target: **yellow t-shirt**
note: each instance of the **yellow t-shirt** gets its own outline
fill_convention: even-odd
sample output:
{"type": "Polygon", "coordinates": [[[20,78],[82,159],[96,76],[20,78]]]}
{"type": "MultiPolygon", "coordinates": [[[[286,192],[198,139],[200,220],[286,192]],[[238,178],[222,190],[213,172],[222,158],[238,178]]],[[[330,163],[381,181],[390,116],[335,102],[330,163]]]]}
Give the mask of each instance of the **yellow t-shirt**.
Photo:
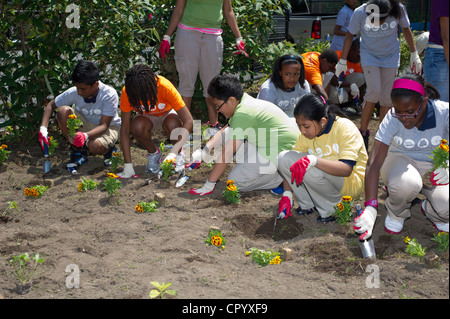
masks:
{"type": "MultiPolygon", "coordinates": [[[[181,96],[177,90],[170,81],[162,76],[158,76],[157,85],[157,102],[155,107],[148,112],[144,112],[144,114],[154,115],[157,116],[161,116],[173,109],[177,111],[186,105],[185,104],[181,96]]],[[[122,112],[129,112],[133,110],[139,112],[139,109],[133,107],[130,103],[124,86],[121,92],[120,104],[120,108],[122,112]]]]}
{"type": "Polygon", "coordinates": [[[299,136],[293,150],[310,154],[315,155],[320,158],[332,160],[346,160],[355,161],[356,163],[350,176],[344,178],[344,186],[340,192],[344,196],[349,196],[356,198],[361,195],[364,190],[364,185],[365,173],[368,156],[364,144],[363,139],[358,129],[349,119],[337,117],[336,118],[329,132],[313,139],[308,139],[301,134],[299,136]]]}

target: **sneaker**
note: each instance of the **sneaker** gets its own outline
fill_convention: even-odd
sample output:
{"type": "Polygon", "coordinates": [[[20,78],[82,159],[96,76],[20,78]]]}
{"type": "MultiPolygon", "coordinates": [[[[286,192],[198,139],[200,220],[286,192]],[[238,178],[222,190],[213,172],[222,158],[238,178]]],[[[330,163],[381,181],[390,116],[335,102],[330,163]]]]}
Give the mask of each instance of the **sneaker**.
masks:
{"type": "Polygon", "coordinates": [[[149,153],[147,158],[148,160],[147,167],[146,165],[145,172],[159,173],[158,172],[160,171],[161,155],[162,155],[158,147],[157,150],[155,153],[149,153]]]}
{"type": "Polygon", "coordinates": [[[270,190],[270,192],[274,195],[282,195],[284,191],[283,184],[282,182],[278,187],[275,188],[270,190]]]}
{"type": "Polygon", "coordinates": [[[317,219],[317,222],[325,224],[328,223],[333,222],[335,221],[335,217],[334,216],[324,217],[319,216],[317,219]]]}
{"type": "Polygon", "coordinates": [[[86,163],[87,163],[88,159],[87,149],[85,148],[84,148],[80,150],[72,150],[70,156],[70,163],[75,164],[80,167],[86,163]]]}
{"type": "Polygon", "coordinates": [[[114,145],[107,153],[103,155],[104,161],[104,166],[106,167],[110,167],[111,165],[111,163],[110,159],[111,159],[113,153],[117,152],[117,149],[114,145]]]}
{"type": "MultiPolygon", "coordinates": [[[[439,231],[447,232],[448,234],[449,230],[449,223],[432,223],[435,228],[439,231]]],[[[421,203],[421,210],[425,217],[426,217],[429,219],[426,214],[425,210],[426,200],[423,200],[421,203]]]]}
{"type": "Polygon", "coordinates": [[[403,228],[404,221],[395,220],[390,218],[388,214],[385,219],[385,223],[384,228],[387,233],[392,234],[400,234],[403,228]]]}
{"type": "Polygon", "coordinates": [[[300,208],[302,207],[298,207],[295,211],[297,214],[301,216],[305,215],[309,215],[313,213],[314,213],[315,209],[316,208],[304,209],[300,208]]]}

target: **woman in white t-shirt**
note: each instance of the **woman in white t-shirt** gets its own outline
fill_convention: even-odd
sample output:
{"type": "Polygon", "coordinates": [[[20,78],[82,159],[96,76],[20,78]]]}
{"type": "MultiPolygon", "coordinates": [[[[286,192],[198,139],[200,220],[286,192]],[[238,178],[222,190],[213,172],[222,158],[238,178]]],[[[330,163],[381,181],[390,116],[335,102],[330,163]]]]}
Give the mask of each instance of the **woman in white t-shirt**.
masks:
{"type": "Polygon", "coordinates": [[[310,88],[308,83],[305,78],[305,70],[302,60],[299,56],[291,55],[284,55],[275,62],[272,74],[267,81],[265,81],[261,87],[257,98],[271,102],[276,105],[287,114],[290,118],[294,119],[294,109],[300,97],[310,92],[310,88]]]}
{"type": "Polygon", "coordinates": [[[438,168],[433,171],[430,180],[433,186],[429,187],[423,185],[424,174],[433,167],[430,157],[434,149],[442,144],[442,148],[448,150],[447,142],[449,137],[449,106],[448,102],[430,99],[427,94],[428,88],[422,76],[415,74],[406,74],[394,82],[391,94],[393,105],[380,125],[367,165],[365,180],[365,208],[360,217],[356,218],[354,224],[355,230],[361,234],[360,239],[366,239],[371,235],[377,215],[377,193],[380,173],[383,181],[387,188],[389,195],[385,201],[386,215],[384,224],[386,232],[393,234],[398,234],[403,230],[404,221],[411,216],[411,205],[420,192],[427,199],[421,202],[422,211],[438,230],[449,232],[449,173],[447,160],[447,168],[438,168]]]}

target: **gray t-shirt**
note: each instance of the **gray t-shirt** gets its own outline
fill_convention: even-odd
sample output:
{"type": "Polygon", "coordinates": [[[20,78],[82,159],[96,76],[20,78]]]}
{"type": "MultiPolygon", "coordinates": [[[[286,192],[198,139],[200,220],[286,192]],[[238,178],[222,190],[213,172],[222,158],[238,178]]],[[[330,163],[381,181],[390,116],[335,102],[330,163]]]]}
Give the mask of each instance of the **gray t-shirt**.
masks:
{"type": "MultiPolygon", "coordinates": [[[[348,31],[348,26],[350,22],[351,18],[353,14],[353,10],[347,5],[344,5],[344,6],[339,12],[337,16],[336,22],[336,26],[337,25],[341,26],[341,31],[346,32],[348,31]]],[[[334,35],[331,42],[330,47],[331,50],[336,51],[342,51],[344,42],[345,36],[338,35],[334,35]]]]}
{"type": "Polygon", "coordinates": [[[267,79],[262,85],[258,94],[257,99],[259,99],[271,102],[276,105],[287,114],[289,118],[294,118],[293,112],[296,105],[300,97],[310,92],[310,88],[308,83],[305,79],[304,85],[305,89],[304,89],[297,83],[293,90],[288,92],[280,89],[276,88],[271,79],[267,79]]]}
{"type": "Polygon", "coordinates": [[[419,128],[415,127],[408,130],[403,125],[398,119],[393,117],[390,111],[385,117],[379,127],[375,139],[389,146],[389,152],[402,153],[415,160],[426,162],[431,162],[431,158],[427,157],[432,155],[432,151],[439,145],[442,139],[449,140],[449,103],[438,100],[429,100],[427,106],[427,111],[425,120],[419,128]]]}
{"type": "Polygon", "coordinates": [[[120,127],[121,123],[121,119],[118,115],[118,110],[119,100],[118,95],[115,89],[99,81],[99,88],[95,103],[86,103],[83,98],[77,93],[77,89],[75,86],[70,88],[56,97],[55,102],[56,106],[60,107],[64,105],[70,106],[75,105],[75,110],[82,114],[91,124],[99,125],[101,116],[103,115],[113,117],[110,125],[114,125],[120,127]]]}
{"type": "Polygon", "coordinates": [[[376,26],[370,22],[371,16],[366,14],[367,3],[355,9],[348,27],[348,31],[355,35],[359,33],[361,37],[360,47],[361,65],[363,67],[368,65],[389,68],[398,68],[400,64],[400,43],[398,37],[398,25],[402,28],[409,27],[410,23],[405,6],[400,3],[401,11],[401,18],[397,19],[391,16],[387,17],[385,22],[381,26],[376,26]]]}

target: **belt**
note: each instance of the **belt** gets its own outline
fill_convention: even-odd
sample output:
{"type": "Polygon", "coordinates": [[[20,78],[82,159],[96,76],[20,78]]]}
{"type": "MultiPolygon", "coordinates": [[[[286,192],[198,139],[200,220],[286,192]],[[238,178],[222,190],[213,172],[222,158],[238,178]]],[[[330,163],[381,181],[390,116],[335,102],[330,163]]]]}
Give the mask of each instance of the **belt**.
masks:
{"type": "Polygon", "coordinates": [[[429,44],[431,43],[427,44],[428,49],[429,48],[432,48],[443,49],[443,46],[442,45],[434,44],[429,44]]]}

